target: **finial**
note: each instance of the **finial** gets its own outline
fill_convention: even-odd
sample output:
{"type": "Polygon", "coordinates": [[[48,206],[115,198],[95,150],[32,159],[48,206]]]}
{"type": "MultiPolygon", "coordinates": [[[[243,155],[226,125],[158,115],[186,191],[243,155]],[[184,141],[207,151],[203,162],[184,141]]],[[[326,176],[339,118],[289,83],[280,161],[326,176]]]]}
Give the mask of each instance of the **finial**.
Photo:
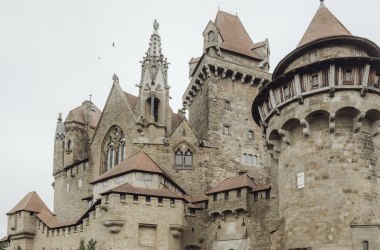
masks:
{"type": "Polygon", "coordinates": [[[118,76],[114,73],[112,79],[114,82],[119,82],[119,80],[118,76]]]}
{"type": "Polygon", "coordinates": [[[159,27],[159,24],[155,18],[153,25],[154,31],[158,31],[159,27]]]}
{"type": "Polygon", "coordinates": [[[325,7],[324,2],[324,0],[320,0],[320,8],[324,8],[325,7]]]}
{"type": "Polygon", "coordinates": [[[57,120],[60,124],[62,121],[62,113],[59,113],[58,116],[57,120]]]}
{"type": "Polygon", "coordinates": [[[92,98],[92,94],[90,94],[89,96],[89,100],[90,102],[92,98]]]}

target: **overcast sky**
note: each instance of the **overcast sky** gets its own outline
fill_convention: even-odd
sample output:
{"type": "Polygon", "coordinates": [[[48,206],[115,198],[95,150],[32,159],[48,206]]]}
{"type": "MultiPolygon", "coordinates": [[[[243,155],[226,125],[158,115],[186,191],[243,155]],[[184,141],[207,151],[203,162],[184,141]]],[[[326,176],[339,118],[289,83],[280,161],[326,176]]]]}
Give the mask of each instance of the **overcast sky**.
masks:
{"type": "MultiPolygon", "coordinates": [[[[190,58],[200,56],[202,52],[202,33],[209,20],[214,20],[218,7],[222,10],[238,15],[245,26],[253,41],[258,42],[268,38],[270,43],[271,57],[271,70],[273,70],[280,59],[296,47],[319,5],[319,0],[191,0],[186,1],[174,0],[141,0],[137,1],[117,0],[110,1],[88,0],[67,0],[63,1],[49,0],[0,0],[0,108],[1,112],[0,137],[0,239],[6,232],[7,214],[29,191],[36,191],[51,209],[53,209],[52,169],[53,143],[56,121],[59,112],[63,113],[64,119],[70,110],[78,106],[92,94],[92,101],[102,110],[112,84],[112,76],[115,72],[119,77],[122,88],[137,96],[138,90],[134,85],[139,82],[141,68],[139,63],[147,49],[154,19],[159,21],[163,52],[170,62],[169,73],[169,83],[171,87],[171,105],[174,111],[181,107],[181,97],[188,84],[188,62],[190,58]]],[[[326,0],[325,4],[335,15],[354,35],[365,37],[379,44],[380,39],[379,18],[380,0],[326,0]]]]}

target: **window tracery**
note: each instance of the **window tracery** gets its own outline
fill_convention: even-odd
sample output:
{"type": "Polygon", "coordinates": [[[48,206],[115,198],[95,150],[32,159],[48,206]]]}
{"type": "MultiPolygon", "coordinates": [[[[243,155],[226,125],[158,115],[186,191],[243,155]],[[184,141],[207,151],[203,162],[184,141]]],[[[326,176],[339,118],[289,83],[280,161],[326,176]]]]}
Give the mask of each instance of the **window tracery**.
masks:
{"type": "Polygon", "coordinates": [[[191,168],[193,164],[193,153],[191,149],[187,145],[183,143],[176,148],[175,153],[175,167],[178,168],[191,168]]]}
{"type": "Polygon", "coordinates": [[[106,137],[105,136],[105,141],[103,145],[104,165],[104,172],[107,171],[117,164],[122,161],[126,158],[126,153],[125,136],[123,131],[120,127],[116,126],[112,128],[111,128],[106,137]]]}

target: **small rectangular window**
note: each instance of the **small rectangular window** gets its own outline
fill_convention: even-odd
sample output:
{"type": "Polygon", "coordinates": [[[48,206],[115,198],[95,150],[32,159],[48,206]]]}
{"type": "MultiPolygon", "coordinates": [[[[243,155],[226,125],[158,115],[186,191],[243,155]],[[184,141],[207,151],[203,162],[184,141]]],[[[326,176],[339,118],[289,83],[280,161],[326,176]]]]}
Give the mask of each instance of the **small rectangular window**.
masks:
{"type": "Polygon", "coordinates": [[[213,195],[213,201],[216,202],[217,200],[217,194],[215,192],[213,195]]]}
{"type": "Polygon", "coordinates": [[[163,198],[162,197],[158,197],[158,203],[161,204],[163,203],[163,198]]]}
{"type": "Polygon", "coordinates": [[[318,74],[314,74],[313,76],[312,74],[312,88],[314,89],[319,88],[319,83],[318,74]]]}
{"type": "Polygon", "coordinates": [[[224,193],[224,199],[227,200],[229,199],[229,192],[227,191],[225,192],[224,193]]]}
{"type": "Polygon", "coordinates": [[[146,196],[146,202],[149,203],[151,202],[151,197],[150,196],[146,196]]]}
{"type": "Polygon", "coordinates": [[[126,195],[124,194],[120,194],[120,199],[121,201],[125,201],[126,199],[126,195]]]}
{"type": "Polygon", "coordinates": [[[174,205],[175,204],[175,200],[176,199],[172,198],[170,200],[170,205],[174,205]]]}
{"type": "Polygon", "coordinates": [[[223,134],[229,135],[230,133],[230,126],[228,125],[224,125],[223,130],[223,134]]]}
{"type": "Polygon", "coordinates": [[[224,109],[230,109],[230,101],[225,100],[224,103],[224,109]]]}
{"type": "Polygon", "coordinates": [[[253,140],[254,138],[254,131],[253,130],[249,130],[248,133],[248,139],[253,140]]]}
{"type": "Polygon", "coordinates": [[[133,195],[133,201],[138,202],[138,195],[133,195]]]}
{"type": "Polygon", "coordinates": [[[205,205],[204,208],[207,209],[208,209],[208,201],[205,201],[205,205]]]}
{"type": "Polygon", "coordinates": [[[241,197],[241,189],[237,189],[237,197],[241,197]]]}
{"type": "Polygon", "coordinates": [[[300,189],[304,188],[305,183],[304,176],[304,172],[300,172],[302,173],[298,173],[297,176],[297,188],[300,189]]]}

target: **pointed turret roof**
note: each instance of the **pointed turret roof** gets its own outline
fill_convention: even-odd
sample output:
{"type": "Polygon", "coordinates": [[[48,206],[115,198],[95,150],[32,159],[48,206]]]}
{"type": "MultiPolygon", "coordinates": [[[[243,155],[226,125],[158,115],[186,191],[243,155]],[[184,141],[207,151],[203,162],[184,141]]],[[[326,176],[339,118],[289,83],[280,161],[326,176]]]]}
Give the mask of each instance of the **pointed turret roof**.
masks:
{"type": "Polygon", "coordinates": [[[218,28],[221,35],[223,39],[223,42],[220,46],[221,48],[239,53],[247,56],[256,58],[257,59],[262,59],[257,54],[252,51],[254,44],[247,32],[245,28],[237,15],[233,15],[223,11],[218,10],[214,23],[218,28]]]}
{"type": "Polygon", "coordinates": [[[52,214],[48,208],[35,191],[34,191],[27,194],[11,211],[7,213],[8,215],[21,211],[26,211],[38,213],[44,210],[48,211],[52,214]]]}
{"type": "Polygon", "coordinates": [[[91,101],[87,100],[86,100],[81,105],[70,111],[65,121],[66,122],[76,122],[81,124],[85,124],[85,113],[87,110],[90,114],[90,124],[92,127],[96,127],[99,121],[100,117],[102,113],[91,101]]]}
{"type": "Polygon", "coordinates": [[[297,48],[314,41],[318,40],[322,38],[341,36],[353,36],[348,30],[325,6],[323,1],[321,1],[320,7],[313,18],[301,40],[298,45],[297,48]]]}

